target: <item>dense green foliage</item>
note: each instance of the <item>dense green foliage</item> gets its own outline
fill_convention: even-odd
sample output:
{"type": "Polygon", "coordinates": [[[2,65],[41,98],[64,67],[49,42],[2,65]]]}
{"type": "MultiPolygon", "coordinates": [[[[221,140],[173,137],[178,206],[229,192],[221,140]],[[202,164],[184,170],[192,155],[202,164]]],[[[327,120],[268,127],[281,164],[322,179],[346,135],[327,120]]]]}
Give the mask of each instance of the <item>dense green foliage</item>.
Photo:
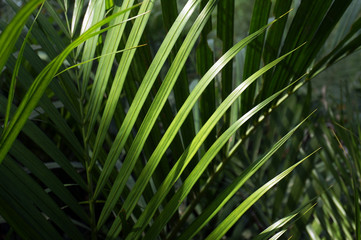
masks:
{"type": "Polygon", "coordinates": [[[278,239],[361,239],[360,220],[360,190],[361,172],[359,103],[359,83],[351,79],[339,89],[340,97],[329,100],[317,90],[335,87],[337,82],[317,83],[329,68],[358,50],[361,44],[360,0],[263,0],[247,1],[225,0],[143,0],[104,1],[96,0],[29,0],[18,6],[19,1],[8,0],[0,6],[14,13],[11,20],[0,19],[0,122],[0,231],[6,239],[182,239],[278,239]]]}

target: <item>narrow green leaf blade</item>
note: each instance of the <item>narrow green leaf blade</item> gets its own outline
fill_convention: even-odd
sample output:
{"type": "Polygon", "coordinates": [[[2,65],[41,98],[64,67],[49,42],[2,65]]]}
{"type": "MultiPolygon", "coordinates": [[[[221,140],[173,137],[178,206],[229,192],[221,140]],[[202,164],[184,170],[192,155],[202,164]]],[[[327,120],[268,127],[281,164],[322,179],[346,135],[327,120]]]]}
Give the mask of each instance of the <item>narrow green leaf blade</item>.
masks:
{"type": "Polygon", "coordinates": [[[130,8],[113,15],[112,15],[93,26],[87,31],[73,42],[57,57],[49,63],[39,75],[38,75],[22,100],[12,120],[6,129],[2,133],[0,140],[0,163],[2,162],[11,147],[12,143],[13,143],[23,127],[31,113],[38,103],[53,78],[56,74],[58,70],[62,65],[64,61],[71,51],[86,40],[100,33],[108,30],[110,28],[106,28],[98,32],[93,33],[95,29],[107,23],[119,15],[132,9],[130,8]]]}
{"type": "Polygon", "coordinates": [[[36,177],[41,181],[56,195],[68,206],[84,221],[86,222],[88,221],[88,217],[83,208],[79,205],[77,201],[74,197],[64,186],[64,185],[32,152],[19,142],[15,141],[14,145],[10,152],[14,158],[20,162],[36,177]]]}
{"type": "MultiPolygon", "coordinates": [[[[209,19],[202,31],[200,38],[199,43],[196,50],[196,67],[198,74],[202,77],[212,66],[214,62],[214,56],[213,52],[208,43],[208,35],[212,30],[212,19],[209,19]]],[[[216,108],[216,94],[215,81],[212,81],[207,88],[206,88],[199,101],[200,119],[202,125],[212,114],[216,108]]],[[[209,148],[215,140],[217,135],[215,128],[207,139],[205,145],[206,148],[209,148]]],[[[206,5],[208,1],[204,0],[201,3],[201,7],[206,5]]]]}
{"type": "Polygon", "coordinates": [[[26,44],[31,33],[33,26],[36,21],[38,16],[42,9],[43,5],[44,4],[42,4],[31,26],[26,35],[24,42],[23,42],[17,58],[11,81],[9,92],[8,101],[6,109],[4,124],[4,128],[6,128],[9,120],[10,115],[11,105],[12,104],[15,92],[15,88],[21,63],[22,63],[23,56],[26,44]]]}
{"type": "MultiPolygon", "coordinates": [[[[189,33],[183,43],[171,67],[168,72],[158,93],[154,99],[146,117],[134,141],[125,161],[127,160],[128,156],[132,157],[130,161],[136,161],[145,142],[163,106],[167,100],[170,93],[181,70],[179,67],[185,64],[186,60],[192,49],[195,42],[201,31],[202,27],[207,21],[216,5],[217,0],[211,0],[202,13],[198,17],[189,33]]],[[[127,213],[127,217],[129,217],[143,191],[145,186],[144,183],[150,180],[150,175],[141,175],[130,193],[124,203],[123,208],[127,213]]]]}
{"type": "MultiPolygon", "coordinates": [[[[276,60],[271,64],[258,71],[245,82],[235,89],[233,93],[226,99],[212,116],[202,128],[180,159],[177,162],[161,186],[156,194],[146,208],[135,226],[135,228],[143,229],[148,222],[161,202],[180,175],[197,151],[217,122],[223,115],[231,105],[248,86],[259,76],[283,59],[281,58],[276,60]]],[[[207,85],[202,85],[203,81],[209,83],[214,77],[216,73],[215,68],[220,70],[219,65],[223,66],[228,62],[227,60],[223,61],[219,60],[202,79],[192,92],[189,98],[173,121],[173,125],[179,129],[179,123],[182,123],[188,113],[183,114],[182,110],[190,112],[185,108],[189,101],[194,101],[193,94],[198,97],[207,85]],[[203,89],[198,91],[197,87],[203,89]],[[174,125],[179,121],[178,126],[174,125]],[[181,117],[181,121],[177,119],[181,117]]],[[[143,171],[144,176],[148,176],[152,174],[159,161],[158,159],[153,160],[151,156],[151,158],[143,171]]],[[[232,47],[222,58],[229,54],[228,59],[235,55],[238,50],[242,49],[243,43],[253,39],[249,37],[232,47]]],[[[147,182],[139,179],[140,182],[139,186],[141,186],[147,182]]],[[[165,137],[169,131],[170,133],[171,126],[164,135],[165,137]]],[[[129,238],[134,237],[132,232],[129,238]]],[[[139,234],[141,230],[134,234],[134,235],[139,234]]],[[[145,181],[150,178],[144,177],[145,181]]],[[[161,145],[161,141],[157,148],[161,145]]],[[[267,27],[266,25],[263,30],[267,27]]]]}
{"type": "Polygon", "coordinates": [[[183,232],[179,238],[179,240],[184,240],[192,238],[196,234],[198,233],[200,229],[208,223],[221,209],[238,190],[242,187],[244,183],[266,163],[270,158],[294,133],[307,119],[305,119],[289,132],[278,141],[271,149],[266,155],[259,160],[253,163],[228,187],[219,195],[217,197],[202,213],[191,225],[187,230],[183,232]]]}
{"type": "Polygon", "coordinates": [[[166,205],[161,213],[148,231],[145,236],[148,239],[154,239],[159,233],[164,226],[169,220],[180,205],[187,196],[193,187],[207,167],[233,134],[246,122],[255,114],[272,101],[284,91],[279,91],[279,92],[270,97],[259,104],[245,114],[238,120],[234,123],[219,137],[205,154],[199,162],[192,171],[183,184],[172,198],[166,205]]]}
{"type": "MultiPolygon", "coordinates": [[[[243,80],[247,79],[250,76],[259,69],[261,63],[261,59],[263,51],[264,42],[266,34],[264,33],[254,40],[251,44],[247,46],[244,68],[243,73],[243,80]]],[[[254,4],[253,12],[249,32],[252,33],[259,29],[261,27],[268,23],[269,17],[269,13],[272,5],[270,0],[256,0],[254,4]]],[[[245,113],[251,108],[256,92],[256,83],[247,89],[245,93],[242,97],[241,104],[241,113],[245,113]]],[[[286,19],[280,19],[280,21],[284,21],[286,19]]]]}
{"type": "Polygon", "coordinates": [[[32,0],[27,3],[15,16],[5,30],[1,33],[0,38],[0,47],[1,45],[0,52],[0,69],[4,69],[3,68],[15,45],[16,41],[20,35],[23,28],[28,18],[32,13],[44,0],[32,0]]]}
{"type": "Polygon", "coordinates": [[[72,36],[74,36],[76,29],[78,25],[78,21],[79,21],[81,16],[80,16],[83,6],[83,4],[84,0],[75,0],[74,4],[72,20],[71,25],[71,32],[70,32],[72,36]]]}
{"type": "MultiPolygon", "coordinates": [[[[197,0],[190,0],[188,3],[180,14],[178,20],[172,27],[154,59],[141,85],[124,121],[111,149],[96,187],[95,194],[95,198],[100,192],[100,191],[105,184],[116,161],[125,144],[134,124],[148,93],[149,93],[151,86],[154,82],[163,64],[166,60],[170,52],[176,41],[177,37],[181,32],[191,15],[197,5],[197,0]]],[[[119,197],[131,172],[129,169],[133,169],[135,162],[126,161],[122,167],[114,184],[110,194],[108,197],[98,222],[98,228],[102,225],[111,212],[119,197]]],[[[107,121],[111,120],[109,117],[107,121]]]]}
{"type": "MultiPolygon", "coordinates": [[[[112,66],[115,56],[115,54],[108,55],[105,54],[113,53],[117,51],[119,44],[125,28],[125,24],[118,25],[124,21],[129,18],[130,11],[126,11],[125,13],[117,16],[110,24],[113,28],[107,33],[101,55],[106,55],[106,56],[100,59],[99,66],[97,70],[92,88],[89,99],[89,103],[87,107],[86,116],[87,121],[89,121],[87,132],[87,139],[93,131],[104,95],[105,90],[107,86],[112,66]]],[[[122,7],[114,7],[113,14],[122,12],[126,9],[130,8],[133,4],[135,0],[127,0],[123,2],[122,7]]],[[[96,149],[95,154],[96,156],[96,149]]]]}
{"type": "MultiPolygon", "coordinates": [[[[39,209],[37,215],[41,215],[41,211],[48,217],[61,229],[65,232],[67,232],[72,239],[83,239],[81,234],[75,226],[65,214],[50,197],[30,176],[21,169],[14,160],[7,158],[4,164],[0,165],[1,181],[3,186],[9,185],[13,185],[13,187],[7,189],[8,195],[16,196],[17,200],[24,204],[27,203],[34,205],[39,209]]],[[[61,238],[55,229],[51,227],[49,221],[44,224],[43,220],[35,223],[28,223],[37,225],[37,229],[42,228],[52,236],[52,238],[61,239],[61,238]]],[[[44,216],[41,217],[45,220],[44,216]]]]}
{"type": "MultiPolygon", "coordinates": [[[[234,33],[234,26],[235,4],[235,0],[229,0],[227,1],[221,1],[218,3],[217,16],[217,35],[222,42],[222,52],[224,53],[230,49],[233,45],[234,33]]],[[[222,90],[221,94],[222,100],[226,99],[232,91],[233,85],[233,59],[221,70],[221,82],[222,90]]],[[[225,123],[224,128],[226,129],[231,125],[230,118],[230,110],[224,115],[224,121],[225,123]]],[[[257,30],[268,23],[267,22],[254,29],[257,30]]],[[[255,39],[253,42],[257,40],[255,39]]],[[[247,48],[250,46],[249,44],[247,48]]]]}
{"type": "Polygon", "coordinates": [[[265,184],[252,194],[235,209],[217,228],[205,239],[207,240],[216,240],[221,239],[224,235],[238,220],[250,207],[270,189],[290,173],[299,165],[312,155],[318,150],[315,151],[303,159],[284,171],[265,184]]]}

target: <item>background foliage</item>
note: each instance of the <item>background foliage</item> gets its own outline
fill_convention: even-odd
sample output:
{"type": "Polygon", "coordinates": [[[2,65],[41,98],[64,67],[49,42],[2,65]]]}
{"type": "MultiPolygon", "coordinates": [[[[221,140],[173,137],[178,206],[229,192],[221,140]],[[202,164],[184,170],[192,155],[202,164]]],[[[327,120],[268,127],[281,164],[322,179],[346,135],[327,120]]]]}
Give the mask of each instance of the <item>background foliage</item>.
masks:
{"type": "Polygon", "coordinates": [[[1,239],[275,239],[361,239],[360,220],[360,76],[358,51],[361,41],[360,0],[340,0],[273,0],[238,1],[232,0],[145,0],[103,1],[89,0],[25,1],[1,0],[0,39],[0,121],[0,225],[1,239]]]}

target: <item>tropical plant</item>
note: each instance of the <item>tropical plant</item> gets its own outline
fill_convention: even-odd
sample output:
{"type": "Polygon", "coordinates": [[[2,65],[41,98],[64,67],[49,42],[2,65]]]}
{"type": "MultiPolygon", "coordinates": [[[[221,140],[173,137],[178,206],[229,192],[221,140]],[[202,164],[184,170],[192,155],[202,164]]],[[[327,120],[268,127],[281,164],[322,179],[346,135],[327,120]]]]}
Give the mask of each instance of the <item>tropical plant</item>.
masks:
{"type": "MultiPolygon", "coordinates": [[[[302,198],[300,194],[313,189],[304,184],[310,178],[321,179],[307,157],[319,147],[314,144],[305,146],[308,134],[297,131],[313,110],[310,103],[311,80],[330,66],[359,48],[361,20],[358,16],[361,5],[358,1],[344,0],[304,1],[278,0],[255,0],[247,36],[241,39],[234,34],[239,22],[234,0],[150,0],[98,1],[92,0],[58,1],[29,0],[20,9],[15,0],[7,0],[7,5],[15,11],[15,17],[8,23],[1,21],[0,52],[1,85],[0,98],[2,122],[0,144],[0,213],[3,223],[10,228],[5,235],[10,239],[19,236],[24,239],[190,239],[196,236],[201,239],[240,238],[278,238],[284,235],[320,239],[327,233],[317,227],[314,220],[317,196],[330,193],[326,188],[302,198]],[[336,34],[338,39],[331,48],[327,40],[336,34]],[[302,171],[290,174],[300,163],[302,171]],[[262,198],[263,204],[255,203],[267,193],[267,199],[262,198]],[[294,140],[285,143],[295,133],[294,140]],[[286,177],[277,188],[271,189],[286,177]]],[[[357,207],[354,224],[345,223],[341,236],[357,236],[360,240],[359,211],[357,207]]],[[[349,199],[355,208],[359,201],[357,185],[359,172],[350,181],[337,183],[353,187],[354,193],[349,199]]],[[[326,224],[328,235],[335,229],[326,224]]],[[[346,189],[341,187],[338,191],[340,197],[346,189]]]]}
{"type": "Polygon", "coordinates": [[[320,116],[311,133],[324,150],[317,156],[318,168],[323,169],[320,171],[312,171],[309,177],[313,191],[320,195],[320,206],[313,212],[311,220],[307,229],[310,235],[318,235],[322,234],[325,238],[348,239],[361,239],[360,218],[360,189],[359,185],[361,173],[360,162],[360,129],[358,93],[353,92],[355,88],[349,89],[353,84],[343,84],[343,87],[339,88],[342,97],[339,100],[335,99],[325,101],[332,103],[332,106],[325,106],[325,113],[320,116]]]}

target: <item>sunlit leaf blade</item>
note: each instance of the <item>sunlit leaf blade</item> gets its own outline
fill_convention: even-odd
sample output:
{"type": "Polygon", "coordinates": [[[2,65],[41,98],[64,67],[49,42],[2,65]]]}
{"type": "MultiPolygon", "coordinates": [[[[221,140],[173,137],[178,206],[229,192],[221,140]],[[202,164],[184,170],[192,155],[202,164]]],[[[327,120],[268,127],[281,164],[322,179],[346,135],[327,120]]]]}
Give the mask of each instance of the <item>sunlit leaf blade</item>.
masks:
{"type": "Polygon", "coordinates": [[[287,216],[282,218],[275,222],[264,230],[256,237],[254,239],[256,240],[269,239],[269,237],[273,235],[276,231],[280,231],[281,229],[285,228],[291,224],[291,221],[297,221],[297,217],[298,219],[302,214],[306,214],[307,212],[312,210],[317,204],[318,203],[311,205],[312,203],[315,199],[313,199],[307,204],[306,204],[300,208],[299,208],[287,216]]]}
{"type": "Polygon", "coordinates": [[[15,45],[16,41],[20,34],[22,29],[24,26],[28,18],[32,13],[44,0],[32,0],[27,3],[15,16],[11,22],[3,32],[1,33],[0,38],[0,46],[2,46],[0,50],[0,70],[1,68],[2,70],[5,65],[8,58],[12,52],[15,45]]]}
{"type": "Polygon", "coordinates": [[[7,106],[6,109],[4,124],[4,128],[6,128],[9,120],[11,108],[11,104],[12,104],[15,92],[15,89],[19,71],[21,63],[22,63],[23,55],[25,49],[25,45],[26,45],[32,29],[34,24],[35,23],[38,16],[42,9],[43,5],[44,4],[42,4],[30,28],[22,45],[16,61],[15,69],[14,69],[11,81],[9,93],[7,106]]]}
{"type": "MultiPolygon", "coordinates": [[[[126,10],[124,13],[117,16],[111,23],[113,27],[108,33],[105,40],[104,46],[102,50],[102,55],[106,55],[106,57],[100,59],[99,66],[97,70],[92,88],[88,102],[88,105],[86,113],[86,119],[88,122],[88,128],[86,133],[87,139],[89,136],[92,132],[96,121],[97,116],[100,110],[100,107],[109,78],[110,73],[115,54],[107,55],[106,54],[112,53],[116,52],[124,30],[126,24],[119,24],[126,20],[129,16],[130,12],[126,10]]],[[[135,0],[127,0],[123,2],[121,7],[115,7],[112,14],[122,12],[126,9],[130,8],[133,4],[135,0]]],[[[99,140],[103,140],[99,136],[99,140]]]]}
{"type": "MultiPolygon", "coordinates": [[[[162,156],[177,132],[181,125],[184,121],[196,101],[207,86],[214,78],[216,75],[223,67],[225,65],[245,46],[256,37],[265,30],[269,26],[265,26],[257,32],[251,35],[244,39],[233,47],[215,63],[212,67],[204,76],[193,90],[187,100],[177,114],[169,128],[167,130],[162,139],[153,153],[142,173],[145,177],[141,177],[147,179],[148,173],[152,173],[158,164],[162,156]]],[[[145,217],[150,213],[145,213],[150,210],[152,216],[154,209],[149,207],[143,212],[144,220],[149,221],[148,217],[145,217]]],[[[137,224],[144,226],[139,220],[137,224]]],[[[154,203],[156,202],[154,198],[154,203]]],[[[241,87],[245,87],[244,85],[241,87]]]]}
{"type": "Polygon", "coordinates": [[[270,238],[268,239],[271,240],[275,240],[280,238],[287,230],[283,230],[277,233],[273,236],[270,238]]]}
{"type": "Polygon", "coordinates": [[[265,184],[253,193],[234,210],[213,232],[206,238],[207,240],[214,239],[221,239],[223,236],[237,221],[250,207],[270,189],[290,173],[300,164],[316,152],[317,150],[311,154],[295,164],[281,173],[265,184]]]}
{"type": "MultiPolygon", "coordinates": [[[[83,18],[83,23],[81,27],[81,33],[85,32],[89,28],[96,23],[104,18],[105,6],[104,1],[89,1],[87,10],[83,18]]],[[[83,48],[82,57],[82,61],[85,62],[94,57],[95,52],[98,41],[98,36],[94,36],[94,37],[86,41],[83,48]]],[[[80,92],[81,99],[85,98],[86,89],[88,85],[91,72],[91,68],[93,65],[92,61],[84,65],[81,69],[82,71],[83,81],[81,85],[80,92]]],[[[79,55],[83,46],[81,44],[77,49],[77,55],[79,55]]],[[[99,31],[99,27],[96,31],[99,31]]]]}
{"type": "MultiPolygon", "coordinates": [[[[97,155],[102,146],[107,130],[108,129],[115,111],[117,103],[123,87],[125,79],[129,70],[130,65],[133,59],[136,49],[134,48],[125,52],[124,52],[121,58],[117,72],[110,90],[109,96],[104,110],[97,135],[92,157],[89,169],[91,169],[97,159],[97,155]]],[[[110,151],[109,157],[106,161],[106,164],[110,164],[114,163],[114,158],[119,156],[124,144],[120,143],[122,138],[125,142],[137,118],[137,113],[139,113],[141,104],[134,100],[133,107],[129,109],[126,117],[123,122],[122,126],[118,132],[115,142],[110,151]],[[129,124],[129,119],[134,123],[129,124]]],[[[144,14],[150,12],[153,6],[153,1],[147,1],[142,3],[141,7],[139,11],[139,16],[136,20],[126,44],[125,47],[129,49],[138,44],[141,38],[141,32],[143,32],[149,18],[149,14],[144,14]]],[[[107,81],[106,78],[105,81],[101,86],[102,90],[96,93],[98,96],[98,100],[102,100],[107,81]]],[[[143,95],[139,94],[145,90],[137,92],[137,96],[141,98],[144,102],[147,94],[143,95]]],[[[92,129],[92,122],[95,123],[96,116],[90,123],[90,129],[92,129]]],[[[100,107],[96,107],[97,109],[93,115],[97,116],[97,113],[100,107]]],[[[146,84],[142,84],[140,88],[144,88],[146,84]]],[[[109,66],[106,66],[110,72],[111,69],[109,66]]],[[[108,169],[107,165],[104,169],[108,169]]],[[[102,179],[104,173],[102,172],[102,179]]],[[[99,190],[99,183],[97,187],[99,190]]],[[[102,79],[103,75],[101,75],[102,79]]]]}
{"type": "MultiPolygon", "coordinates": [[[[6,155],[17,136],[26,122],[32,111],[34,109],[41,98],[47,87],[63,63],[65,59],[72,50],[80,44],[95,35],[99,34],[99,32],[93,33],[94,30],[115,18],[118,15],[116,14],[109,17],[98,23],[92,27],[80,37],[69,45],[60,55],[50,62],[34,81],[30,88],[27,92],[17,110],[12,120],[6,129],[2,133],[0,141],[0,164],[6,155]]],[[[119,15],[130,10],[131,9],[127,9],[117,14],[119,15]]],[[[109,29],[107,28],[100,31],[103,32],[109,29]]]]}
{"type": "Polygon", "coordinates": [[[314,68],[311,72],[312,75],[316,75],[334,62],[339,59],[339,57],[343,56],[348,53],[351,53],[355,48],[350,47],[354,44],[350,44],[350,40],[356,35],[358,31],[361,27],[361,18],[358,18],[353,24],[349,30],[348,34],[344,37],[330,53],[324,57],[316,64],[314,68]]]}
{"type": "MultiPolygon", "coordinates": [[[[125,165],[128,161],[134,163],[139,156],[142,148],[154,124],[174,85],[176,80],[180,73],[181,68],[179,66],[183,65],[192,49],[193,46],[202,29],[216,4],[216,1],[210,1],[205,7],[201,14],[198,17],[186,38],[172,64],[150,108],[143,122],[128,154],[125,160],[125,165]]],[[[123,208],[129,217],[138,200],[146,186],[143,182],[149,181],[150,174],[147,175],[141,174],[133,189],[124,202],[123,208]]],[[[116,225],[119,224],[119,218],[114,223],[112,229],[116,229],[119,231],[120,227],[116,225]]],[[[110,235],[113,233],[110,230],[110,235]]]]}
{"type": "Polygon", "coordinates": [[[55,76],[57,76],[65,72],[70,70],[71,69],[76,68],[76,67],[84,65],[101,58],[106,56],[108,55],[120,53],[125,51],[130,50],[134,48],[145,46],[145,44],[143,45],[139,45],[141,46],[134,47],[127,49],[120,50],[113,53],[108,53],[110,54],[103,55],[93,58],[87,60],[83,62],[78,63],[67,68],[56,74],[55,76]]]}
{"type": "MultiPolygon", "coordinates": [[[[58,50],[54,51],[54,45],[58,46],[59,48],[63,48],[62,40],[57,36],[52,24],[46,24],[45,18],[41,13],[37,19],[36,24],[32,26],[29,23],[25,25],[32,30],[30,35],[31,39],[36,38],[43,47],[43,50],[47,52],[49,56],[56,57],[58,50]],[[47,34],[54,37],[54,44],[49,44],[46,37],[47,34]],[[41,23],[41,29],[40,26],[40,21],[41,23]]],[[[75,101],[76,91],[69,75],[65,75],[60,81],[53,81],[49,84],[49,88],[58,96],[59,100],[63,103],[65,108],[68,109],[76,120],[80,121],[80,115],[74,103],[75,101]],[[65,92],[62,86],[67,89],[65,92]]],[[[28,89],[33,81],[33,78],[29,71],[22,71],[27,62],[30,64],[35,71],[40,73],[46,65],[46,64],[32,48],[33,45],[27,44],[24,50],[22,67],[18,74],[17,86],[21,88],[28,89]]],[[[15,63],[13,64],[15,58],[11,54],[6,64],[6,68],[14,72],[15,67],[15,63]]],[[[39,104],[44,110],[51,107],[51,103],[44,98],[39,104]]],[[[25,38],[30,34],[21,34],[16,45],[17,48],[21,48],[21,42],[25,42],[25,38]]],[[[60,126],[61,119],[53,114],[49,115],[53,122],[60,126]]],[[[5,28],[2,25],[1,28],[5,28]]],[[[52,111],[46,111],[50,113],[52,111]]]]}
{"type": "MultiPolygon", "coordinates": [[[[267,236],[266,234],[270,232],[274,231],[274,229],[276,229],[280,228],[293,219],[298,214],[294,214],[292,215],[280,220],[273,224],[269,227],[263,231],[261,232],[260,236],[256,236],[258,237],[254,239],[260,240],[263,239],[270,239],[269,236],[270,238],[269,233],[267,236]]],[[[278,236],[278,235],[280,232],[285,233],[283,232],[287,230],[283,230],[273,236],[278,236]]]]}
{"type": "Polygon", "coordinates": [[[361,0],[262,0],[258,1],[178,0],[143,1],[125,0],[75,0],[35,1],[6,0],[0,3],[0,70],[0,235],[5,239],[177,239],[208,238],[253,239],[361,239],[360,211],[361,135],[359,104],[358,62],[361,43],[361,0]],[[320,146],[324,149],[311,161],[305,161],[267,193],[267,198],[259,198],[266,190],[264,184],[320,146]],[[321,110],[299,131],[300,123],[317,104],[321,110]],[[306,43],[303,47],[290,54],[297,46],[306,43]],[[239,43],[243,37],[256,32],[239,43]],[[317,200],[318,204],[308,208],[317,200]]]}
{"type": "MultiPolygon", "coordinates": [[[[197,1],[192,0],[186,5],[180,14],[178,19],[172,27],[172,29],[168,32],[165,43],[159,49],[156,56],[148,70],[134,100],[118,133],[112,148],[111,149],[105,164],[104,169],[98,181],[97,187],[95,191],[95,197],[97,195],[104,185],[110,173],[110,171],[114,165],[120,153],[135,122],[136,117],[139,113],[140,109],[144,102],[147,94],[149,93],[151,86],[154,82],[160,70],[163,63],[165,62],[172,47],[175,43],[176,38],[181,32],[188,20],[197,5],[197,1]]],[[[109,215],[111,211],[118,199],[135,163],[134,161],[130,162],[129,159],[122,167],[114,184],[111,192],[107,199],[106,203],[103,209],[98,223],[98,227],[101,226],[109,215]]]]}
{"type": "MultiPolygon", "coordinates": [[[[145,225],[143,222],[147,223],[154,214],[156,209],[167,194],[173,185],[177,180],[190,161],[196,153],[204,141],[215,125],[218,121],[230,107],[232,104],[249,85],[265,72],[281,61],[285,56],[283,56],[258,71],[234,90],[225,100],[208,120],[204,125],[190,145],[185,151],[181,158],[177,162],[161,185],[156,194],[150,202],[135,226],[139,226],[140,227],[145,225]]],[[[147,164],[144,170],[145,176],[150,175],[150,174],[147,170],[148,165],[147,164]]],[[[140,186],[146,182],[141,182],[140,186]]],[[[234,49],[233,47],[230,51],[234,49]]]]}
{"type": "Polygon", "coordinates": [[[187,230],[182,233],[179,239],[187,239],[191,238],[198,233],[201,228],[209,222],[209,221],[225,204],[252,175],[257,172],[257,170],[265,164],[270,158],[293,134],[307,119],[305,119],[283,137],[268,151],[266,155],[259,160],[250,165],[235,181],[220,194],[217,197],[202,213],[191,225],[187,230]]]}
{"type": "MultiPolygon", "coordinates": [[[[234,123],[219,137],[205,154],[189,175],[177,192],[167,204],[152,226],[146,234],[145,237],[150,239],[154,239],[159,233],[164,226],[178,208],[188,194],[194,185],[198,180],[207,167],[233,134],[248,120],[256,113],[261,110],[284,91],[280,91],[259,104],[245,114],[238,120],[234,123]]],[[[176,165],[175,167],[180,167],[176,165]]]]}
{"type": "Polygon", "coordinates": [[[304,72],[310,64],[310,60],[315,58],[317,54],[321,49],[324,45],[329,36],[336,25],[352,1],[348,0],[349,1],[335,1],[331,6],[316,32],[314,37],[310,41],[304,53],[302,58],[298,59],[295,63],[295,69],[299,69],[296,71],[304,72]]]}
{"type": "MultiPolygon", "coordinates": [[[[173,89],[173,92],[177,109],[179,109],[185,101],[189,94],[189,85],[192,79],[188,77],[187,70],[186,66],[183,66],[176,82],[173,89]]],[[[169,30],[179,14],[178,11],[177,0],[161,0],[162,8],[162,16],[164,20],[164,24],[167,31],[169,30]]],[[[192,140],[195,135],[195,122],[193,115],[189,115],[185,122],[181,128],[180,132],[182,137],[183,146],[188,145],[192,140]]],[[[168,59],[170,62],[174,62],[174,59],[181,46],[182,40],[180,37],[175,44],[170,54],[168,59]]],[[[202,0],[201,0],[200,8],[200,12],[206,4],[202,4],[202,0]]],[[[196,23],[194,21],[193,25],[196,23]]]]}
{"type": "Polygon", "coordinates": [[[75,0],[74,5],[72,20],[71,25],[71,35],[73,36],[75,34],[76,28],[78,25],[78,21],[80,20],[81,16],[80,16],[83,6],[83,0],[75,0]]]}
{"type": "MultiPolygon", "coordinates": [[[[58,55],[61,50],[65,48],[64,42],[62,38],[58,36],[57,32],[52,24],[48,22],[46,17],[42,14],[39,14],[37,17],[36,25],[35,23],[31,28],[32,21],[28,21],[25,25],[28,29],[32,28],[31,34],[31,38],[36,38],[37,42],[41,45],[43,50],[50,56],[48,57],[54,58],[58,55]],[[48,36],[52,36],[52,44],[50,44],[47,38],[48,36]]],[[[44,68],[46,64],[42,61],[37,53],[30,47],[26,47],[24,52],[24,56],[38,73],[44,68]]],[[[18,12],[20,9],[15,1],[9,0],[7,2],[15,12],[18,12]]],[[[45,6],[42,10],[42,13],[49,10],[52,15],[52,9],[48,2],[44,2],[45,6]]],[[[20,48],[19,44],[25,40],[25,34],[21,34],[16,44],[17,48],[20,48]]],[[[73,94],[72,89],[69,89],[69,94],[73,94]]],[[[58,91],[53,91],[58,94],[58,91]]],[[[65,106],[68,103],[64,102],[65,106]]]]}
{"type": "MultiPolygon", "coordinates": [[[[51,58],[55,58],[59,53],[59,52],[65,48],[65,45],[62,39],[58,36],[57,32],[54,27],[47,19],[43,14],[38,15],[38,19],[37,23],[32,30],[32,35],[36,35],[38,38],[37,40],[43,45],[44,49],[47,49],[47,52],[51,58]],[[54,36],[52,40],[54,44],[52,44],[47,40],[47,36],[54,36]]],[[[7,2],[15,12],[19,12],[20,8],[21,9],[18,5],[16,1],[12,0],[8,0],[7,2]]],[[[31,22],[31,21],[27,21],[26,25],[29,29],[31,22]]],[[[47,5],[45,2],[45,6],[47,5]]]]}

